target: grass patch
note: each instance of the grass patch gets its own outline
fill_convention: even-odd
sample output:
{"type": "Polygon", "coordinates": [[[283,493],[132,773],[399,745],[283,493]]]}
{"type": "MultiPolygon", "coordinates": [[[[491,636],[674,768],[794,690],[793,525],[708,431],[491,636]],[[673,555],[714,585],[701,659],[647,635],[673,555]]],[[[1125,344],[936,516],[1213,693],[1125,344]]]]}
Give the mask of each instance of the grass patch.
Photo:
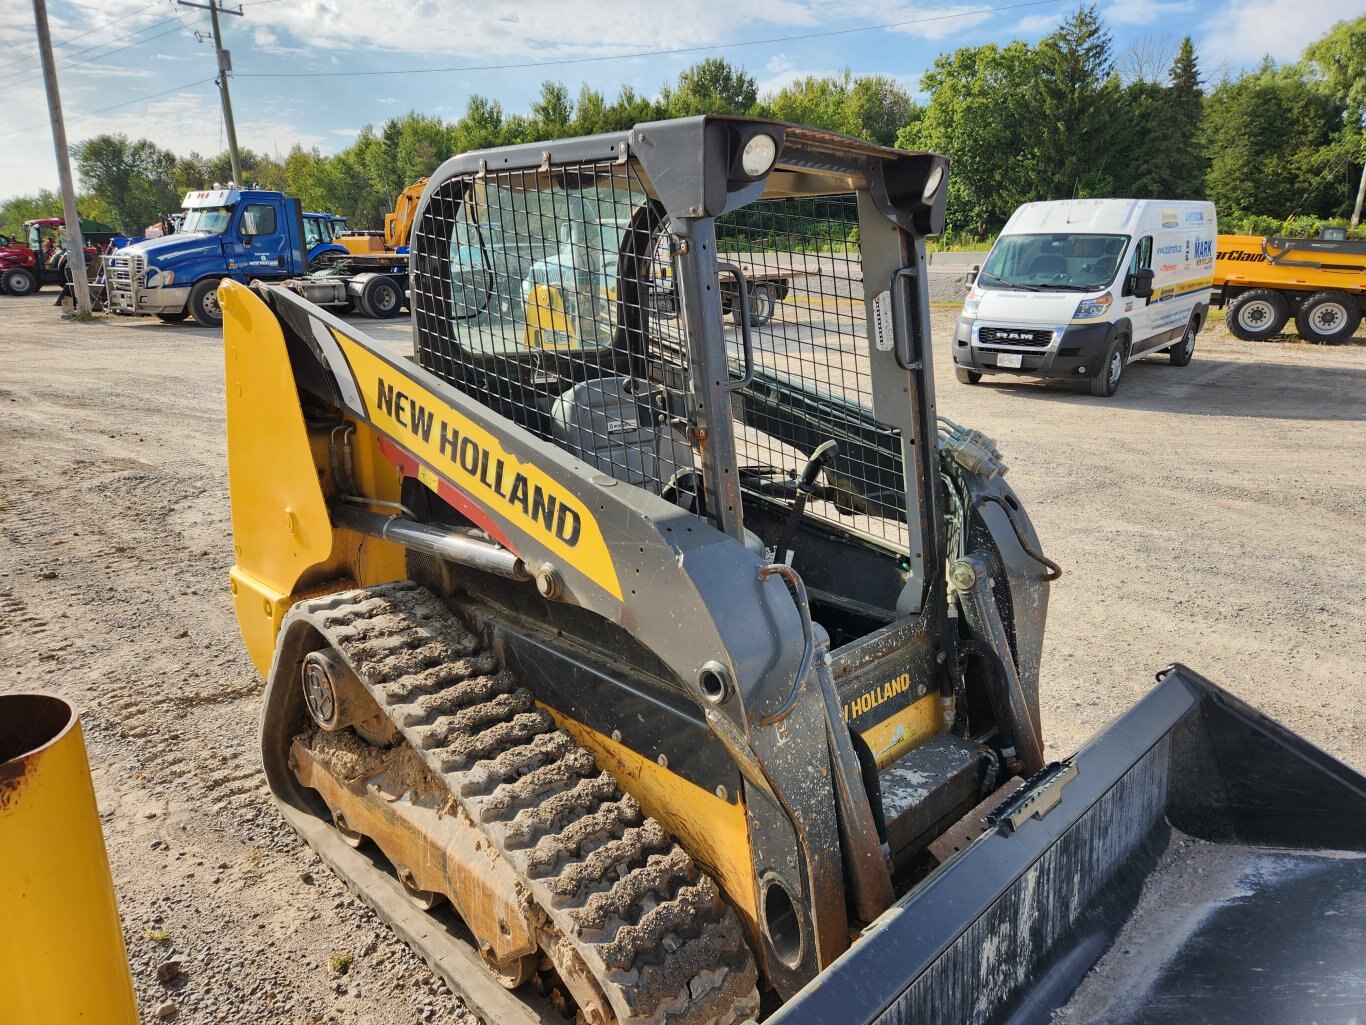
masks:
{"type": "Polygon", "coordinates": [[[329,963],[334,974],[343,975],[347,973],[354,963],[355,957],[351,951],[345,950],[332,951],[330,955],[329,963]]]}
{"type": "Polygon", "coordinates": [[[163,928],[158,927],[144,930],[144,937],[158,944],[166,944],[169,940],[169,933],[163,928]]]}

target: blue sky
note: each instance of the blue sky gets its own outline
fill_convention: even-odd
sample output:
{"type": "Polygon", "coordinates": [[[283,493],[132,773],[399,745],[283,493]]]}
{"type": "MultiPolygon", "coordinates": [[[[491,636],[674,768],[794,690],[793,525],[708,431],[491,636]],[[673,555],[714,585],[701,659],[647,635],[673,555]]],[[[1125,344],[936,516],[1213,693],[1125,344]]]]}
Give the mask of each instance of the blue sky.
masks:
{"type": "MultiPolygon", "coordinates": [[[[360,128],[413,108],[454,120],[474,92],[501,101],[508,111],[524,111],[545,78],[565,82],[574,93],[584,81],[610,95],[625,83],[650,96],[696,59],[716,54],[747,67],[767,92],[805,75],[840,70],[892,75],[916,93],[920,76],[941,51],[1017,38],[1035,42],[1078,6],[1074,0],[911,3],[899,0],[673,0],[633,6],[623,0],[519,0],[515,3],[427,0],[387,4],[366,0],[242,0],[245,17],[223,17],[225,44],[232,52],[235,74],[231,83],[240,146],[283,155],[296,142],[331,153],[348,145],[360,128]],[[540,63],[588,58],[592,62],[427,74],[365,75],[360,72],[540,63]],[[329,73],[331,77],[251,77],[284,72],[329,73]],[[630,55],[685,47],[694,52],[643,57],[630,55]]],[[[218,152],[224,147],[211,44],[194,39],[208,30],[207,13],[162,0],[48,0],[70,140],[122,131],[176,151],[218,152]]],[[[1180,35],[1192,34],[1207,72],[1232,72],[1255,64],[1265,55],[1287,62],[1335,22],[1366,13],[1366,0],[1104,0],[1098,5],[1121,57],[1170,50],[1180,35]]],[[[29,0],[6,0],[0,9],[0,198],[56,185],[55,170],[29,0]]]]}

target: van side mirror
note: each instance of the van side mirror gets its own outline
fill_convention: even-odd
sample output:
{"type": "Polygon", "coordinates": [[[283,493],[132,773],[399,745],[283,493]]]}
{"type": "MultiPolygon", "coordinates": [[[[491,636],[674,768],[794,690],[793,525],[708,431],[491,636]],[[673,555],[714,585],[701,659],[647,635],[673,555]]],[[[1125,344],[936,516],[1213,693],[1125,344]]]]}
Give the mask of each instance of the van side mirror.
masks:
{"type": "Polygon", "coordinates": [[[1154,271],[1150,268],[1141,268],[1135,272],[1132,277],[1131,290],[1133,295],[1138,298],[1150,298],[1153,293],[1154,271]]]}
{"type": "Polygon", "coordinates": [[[969,286],[975,285],[980,271],[980,265],[973,265],[966,276],[966,281],[969,286]]]}

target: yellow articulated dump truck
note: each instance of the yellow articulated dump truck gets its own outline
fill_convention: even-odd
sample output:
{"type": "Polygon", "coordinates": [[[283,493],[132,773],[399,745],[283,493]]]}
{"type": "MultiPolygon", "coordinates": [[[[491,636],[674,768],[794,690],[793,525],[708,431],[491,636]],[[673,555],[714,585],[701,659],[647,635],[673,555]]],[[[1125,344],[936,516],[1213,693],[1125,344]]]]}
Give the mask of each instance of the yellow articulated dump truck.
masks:
{"type": "Polygon", "coordinates": [[[1308,342],[1341,343],[1353,337],[1366,310],[1366,242],[1338,238],[1297,239],[1253,236],[1219,235],[1217,240],[1213,304],[1227,307],[1227,323],[1234,336],[1247,341],[1262,341],[1279,334],[1293,316],[1300,336],[1308,342]]]}
{"type": "Polygon", "coordinates": [[[244,642],[266,680],[261,735],[265,771],[282,816],[491,1025],[680,1025],[1049,1022],[1342,1022],[1366,1004],[1366,780],[1189,669],[1172,664],[1141,702],[1071,758],[1046,761],[1039,712],[1040,663],[1051,582],[1059,577],[991,438],[936,414],[924,240],[943,229],[947,160],[766,120],[695,117],[608,134],[469,153],[447,161],[424,187],[409,234],[413,351],[398,352],[279,286],[223,284],[230,486],[236,559],[230,581],[244,642]],[[821,271],[791,279],[793,300],[753,319],[749,282],[816,251],[821,271]],[[528,311],[549,304],[575,325],[574,345],[533,344],[528,311]]]}

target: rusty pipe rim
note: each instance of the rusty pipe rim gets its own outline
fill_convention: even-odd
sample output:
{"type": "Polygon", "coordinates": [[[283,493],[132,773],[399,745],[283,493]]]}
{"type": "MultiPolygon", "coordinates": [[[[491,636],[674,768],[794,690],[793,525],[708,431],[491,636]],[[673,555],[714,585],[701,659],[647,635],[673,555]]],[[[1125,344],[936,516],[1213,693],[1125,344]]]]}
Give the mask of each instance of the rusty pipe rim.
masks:
{"type": "Polygon", "coordinates": [[[53,746],[69,733],[79,719],[76,710],[66,699],[44,693],[0,694],[0,779],[18,768],[16,764],[53,746]]]}

